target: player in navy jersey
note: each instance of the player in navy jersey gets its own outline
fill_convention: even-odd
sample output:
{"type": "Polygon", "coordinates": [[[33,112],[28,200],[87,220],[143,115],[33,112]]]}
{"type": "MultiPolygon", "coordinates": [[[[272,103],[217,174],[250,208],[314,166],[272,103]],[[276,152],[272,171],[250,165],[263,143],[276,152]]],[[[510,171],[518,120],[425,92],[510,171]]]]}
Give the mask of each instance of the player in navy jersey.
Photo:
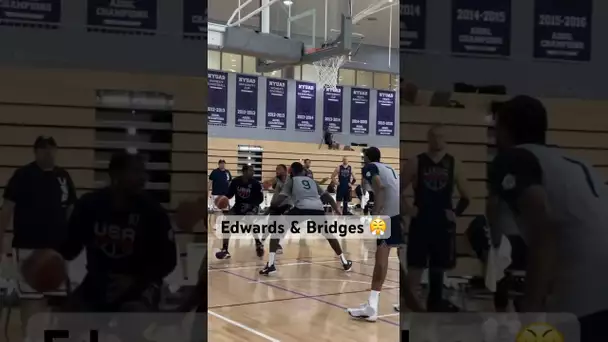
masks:
{"type": "MultiPolygon", "coordinates": [[[[257,215],[260,210],[260,205],[263,201],[263,188],[259,181],[253,179],[253,168],[248,165],[244,165],[242,169],[242,176],[234,178],[230,184],[227,196],[229,198],[235,197],[235,203],[230,212],[231,215],[257,215]]],[[[228,251],[229,240],[229,236],[225,236],[223,240],[222,249],[215,254],[218,259],[227,259],[231,257],[228,251]]],[[[263,256],[264,251],[262,243],[258,237],[254,237],[256,244],[256,252],[259,257],[263,256]]]]}
{"type": "MultiPolygon", "coordinates": [[[[378,319],[378,306],[380,293],[388,271],[389,257],[391,248],[399,248],[403,243],[403,233],[401,228],[399,182],[399,178],[394,170],[389,166],[381,162],[381,154],[379,148],[371,147],[364,151],[364,161],[363,176],[365,180],[370,183],[375,195],[375,202],[372,211],[372,216],[390,216],[390,237],[383,239],[378,239],[370,295],[367,303],[363,304],[358,308],[347,309],[347,311],[351,317],[374,322],[378,319]]],[[[407,305],[414,311],[421,311],[422,309],[409,288],[401,286],[407,305]]]]}
{"type": "Polygon", "coordinates": [[[414,189],[414,206],[410,205],[404,197],[404,212],[411,217],[407,255],[409,286],[414,289],[419,287],[422,274],[424,269],[429,268],[429,293],[426,307],[430,311],[458,311],[455,306],[443,299],[443,284],[445,271],[455,268],[456,262],[456,216],[461,216],[470,203],[467,187],[460,162],[453,156],[446,152],[446,145],[444,137],[444,129],[442,125],[435,125],[428,130],[428,151],[408,160],[401,185],[403,195],[411,183],[414,189]],[[454,210],[452,205],[453,191],[455,186],[459,189],[460,199],[454,210]]]}
{"type": "Polygon", "coordinates": [[[343,157],[342,164],[337,167],[334,171],[331,178],[333,183],[337,184],[336,193],[336,198],[337,202],[342,202],[343,209],[342,211],[344,216],[350,214],[348,206],[351,200],[351,187],[355,179],[352,171],[352,167],[349,165],[347,157],[343,157]]]}

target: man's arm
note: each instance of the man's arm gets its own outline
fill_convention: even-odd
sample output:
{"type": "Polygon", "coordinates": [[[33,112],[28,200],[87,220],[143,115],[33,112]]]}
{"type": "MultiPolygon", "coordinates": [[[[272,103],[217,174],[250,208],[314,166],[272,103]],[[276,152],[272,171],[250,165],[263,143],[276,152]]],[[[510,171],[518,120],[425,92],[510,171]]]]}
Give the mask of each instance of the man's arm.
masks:
{"type": "Polygon", "coordinates": [[[3,201],[2,208],[0,212],[0,261],[2,258],[4,242],[4,235],[10,224],[13,216],[15,206],[17,201],[18,201],[20,182],[21,177],[18,169],[12,176],[7,185],[4,192],[3,197],[3,201]]]}
{"type": "Polygon", "coordinates": [[[76,188],[72,179],[68,172],[66,170],[66,178],[68,189],[68,205],[66,213],[68,220],[71,215],[73,211],[77,198],[76,188]]]}
{"type": "Polygon", "coordinates": [[[213,182],[215,174],[215,170],[214,170],[209,174],[208,183],[208,195],[211,195],[212,192],[213,182]]]}
{"type": "Polygon", "coordinates": [[[409,187],[415,180],[417,176],[418,166],[418,160],[417,156],[413,156],[415,157],[410,158],[403,169],[400,181],[401,192],[400,190],[401,198],[401,212],[406,215],[412,216],[416,216],[417,212],[417,208],[409,203],[409,199],[407,197],[406,192],[409,187]]]}
{"type": "Polygon", "coordinates": [[[526,285],[522,310],[529,312],[542,312],[546,298],[555,279],[557,252],[557,240],[555,223],[543,184],[543,174],[542,169],[535,156],[529,151],[522,149],[513,149],[497,155],[491,167],[490,180],[492,191],[496,193],[515,210],[523,226],[527,228],[528,262],[526,272],[526,285]]]}
{"type": "Polygon", "coordinates": [[[226,197],[230,199],[234,197],[236,193],[237,189],[236,188],[236,183],[234,180],[230,182],[228,192],[226,196],[226,197]]]}
{"type": "Polygon", "coordinates": [[[456,160],[455,161],[454,175],[456,187],[460,195],[459,201],[454,211],[456,216],[461,216],[470,204],[470,195],[468,182],[465,176],[464,176],[462,164],[460,161],[456,160]]]}
{"type": "Polygon", "coordinates": [[[337,184],[337,176],[339,172],[339,167],[336,167],[331,176],[331,180],[332,182],[336,182],[337,184]]]}
{"type": "Polygon", "coordinates": [[[271,206],[274,207],[278,207],[285,199],[290,197],[292,193],[293,185],[293,179],[289,176],[284,183],[280,193],[273,197],[271,201],[271,206]]]}
{"type": "Polygon", "coordinates": [[[177,249],[174,236],[174,232],[168,215],[159,204],[151,217],[152,230],[150,228],[150,234],[146,246],[148,252],[146,265],[142,265],[142,272],[143,280],[148,282],[160,280],[164,278],[173,271],[177,264],[177,249]]]}
{"type": "Polygon", "coordinates": [[[263,204],[264,198],[263,188],[261,184],[261,183],[256,181],[254,185],[254,189],[253,190],[255,198],[254,199],[254,206],[259,206],[262,202],[263,204]]]}

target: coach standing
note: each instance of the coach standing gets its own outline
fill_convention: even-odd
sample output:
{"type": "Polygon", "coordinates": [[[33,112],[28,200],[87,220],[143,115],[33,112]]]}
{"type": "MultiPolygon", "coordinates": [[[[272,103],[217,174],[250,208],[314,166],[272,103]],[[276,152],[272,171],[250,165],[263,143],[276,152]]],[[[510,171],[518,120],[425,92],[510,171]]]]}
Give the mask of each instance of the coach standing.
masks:
{"type": "MultiPolygon", "coordinates": [[[[0,258],[2,254],[3,239],[12,217],[14,222],[13,226],[14,234],[12,244],[14,251],[13,257],[20,263],[35,249],[58,248],[65,240],[67,233],[67,222],[76,198],[75,188],[72,179],[66,170],[56,165],[57,144],[53,138],[41,136],[36,139],[34,146],[35,161],[16,170],[5,188],[3,205],[0,214],[0,258]]],[[[22,322],[24,326],[31,315],[45,308],[44,296],[25,284],[19,284],[19,293],[22,300],[21,313],[22,322]]]]}
{"type": "Polygon", "coordinates": [[[228,192],[230,181],[231,183],[232,177],[230,171],[225,168],[225,160],[221,159],[218,162],[218,167],[211,172],[209,176],[209,188],[211,191],[212,202],[215,209],[215,199],[219,196],[226,196],[228,192]]]}

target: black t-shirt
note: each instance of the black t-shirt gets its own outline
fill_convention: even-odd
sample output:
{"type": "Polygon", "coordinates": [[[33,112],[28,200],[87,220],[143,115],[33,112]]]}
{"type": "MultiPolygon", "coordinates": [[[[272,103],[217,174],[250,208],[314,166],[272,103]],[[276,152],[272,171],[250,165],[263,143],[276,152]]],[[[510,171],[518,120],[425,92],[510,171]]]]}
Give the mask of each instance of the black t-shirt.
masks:
{"type": "Polygon", "coordinates": [[[75,187],[71,178],[67,171],[59,167],[46,171],[33,162],[16,170],[6,186],[3,197],[15,203],[14,216],[14,236],[12,244],[14,248],[36,249],[41,248],[56,248],[65,240],[67,229],[67,210],[76,200],[76,194],[75,187]]]}
{"type": "Polygon", "coordinates": [[[209,179],[212,183],[212,195],[226,195],[228,192],[229,185],[232,178],[230,171],[226,169],[222,170],[218,168],[214,169],[209,176],[209,179]]]}
{"type": "Polygon", "coordinates": [[[259,206],[264,201],[261,183],[254,179],[245,180],[240,176],[233,179],[230,185],[227,196],[229,198],[235,197],[234,213],[238,214],[244,214],[259,206]]]}
{"type": "Polygon", "coordinates": [[[84,194],[76,204],[69,223],[69,233],[67,242],[58,250],[67,260],[74,260],[85,247],[87,259],[87,283],[95,289],[89,289],[94,294],[104,293],[104,288],[110,281],[111,275],[127,275],[138,279],[144,287],[152,283],[158,283],[174,269],[177,261],[175,240],[169,217],[160,204],[144,194],[128,199],[126,208],[116,209],[113,203],[113,192],[107,188],[84,194]]]}

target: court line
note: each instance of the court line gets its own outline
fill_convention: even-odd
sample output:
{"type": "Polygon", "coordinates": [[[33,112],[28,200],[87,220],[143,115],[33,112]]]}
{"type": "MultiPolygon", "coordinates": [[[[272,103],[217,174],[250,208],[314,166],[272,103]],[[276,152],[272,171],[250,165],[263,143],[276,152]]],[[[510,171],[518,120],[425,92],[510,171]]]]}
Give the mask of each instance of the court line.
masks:
{"type": "MultiPolygon", "coordinates": [[[[325,264],[319,264],[312,262],[307,262],[312,265],[316,265],[324,267],[339,270],[343,270],[340,268],[324,265],[325,264]]],[[[351,273],[373,278],[373,275],[371,275],[364,273],[358,272],[351,269],[352,270],[348,272],[351,273]]],[[[399,283],[399,281],[395,281],[388,278],[386,278],[385,281],[388,281],[394,283],[399,283]]],[[[357,261],[353,261],[354,264],[357,261]]],[[[306,261],[302,260],[303,261],[306,263],[306,261]]]]}
{"type": "MultiPolygon", "coordinates": [[[[253,269],[257,269],[264,266],[266,263],[265,261],[259,265],[245,266],[227,267],[215,268],[211,268],[210,267],[209,272],[213,271],[218,272],[216,271],[229,270],[236,270],[253,269]]],[[[301,261],[299,262],[290,263],[282,264],[276,263],[276,266],[292,266],[307,265],[311,263],[305,261],[301,261]]],[[[336,263],[340,261],[336,259],[332,259],[334,260],[324,260],[316,263],[336,263]]],[[[297,259],[292,259],[295,260],[299,260],[297,259]]]]}
{"type": "Polygon", "coordinates": [[[380,315],[376,317],[381,318],[396,316],[400,315],[400,313],[392,313],[390,314],[380,315]]]}
{"type": "MultiPolygon", "coordinates": [[[[344,306],[337,304],[318,298],[314,297],[292,290],[270,283],[261,283],[261,284],[275,288],[284,291],[303,297],[306,297],[306,299],[310,299],[332,306],[343,310],[347,310],[348,308],[344,306]]],[[[251,281],[255,281],[257,280],[227,270],[223,270],[223,272],[229,274],[251,281]]],[[[399,324],[394,322],[383,319],[379,319],[379,321],[395,326],[399,326],[399,324]]]]}
{"type": "MultiPolygon", "coordinates": [[[[344,279],[334,279],[314,278],[283,278],[279,279],[262,280],[256,281],[251,281],[248,283],[264,283],[271,282],[294,281],[310,281],[312,280],[320,282],[344,282],[353,283],[368,284],[371,282],[367,281],[346,280],[344,279]]],[[[386,286],[385,288],[389,289],[398,288],[400,288],[396,286],[386,286]]]]}
{"type": "MultiPolygon", "coordinates": [[[[350,294],[354,294],[366,292],[369,292],[369,288],[365,290],[361,290],[342,292],[331,293],[325,294],[306,296],[302,297],[302,296],[297,297],[277,299],[265,300],[250,302],[238,303],[222,305],[210,306],[209,305],[208,309],[235,307],[251,305],[260,304],[267,304],[276,302],[280,302],[301,299],[325,297],[343,295],[350,294]]],[[[397,288],[391,288],[386,290],[389,291],[397,288]]]]}
{"type": "Polygon", "coordinates": [[[209,310],[208,313],[215,317],[225,321],[233,325],[245,330],[249,332],[265,339],[272,342],[280,342],[280,340],[271,337],[255,329],[249,327],[245,325],[230,319],[226,317],[209,310]]]}

